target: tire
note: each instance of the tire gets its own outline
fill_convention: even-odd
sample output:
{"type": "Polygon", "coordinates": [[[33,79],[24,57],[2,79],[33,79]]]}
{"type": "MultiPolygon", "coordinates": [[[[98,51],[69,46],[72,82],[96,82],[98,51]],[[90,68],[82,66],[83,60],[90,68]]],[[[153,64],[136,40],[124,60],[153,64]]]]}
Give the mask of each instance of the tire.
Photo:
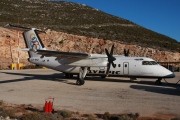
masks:
{"type": "Polygon", "coordinates": [[[163,83],[159,80],[156,80],[155,83],[157,85],[161,85],[163,83]]]}
{"type": "Polygon", "coordinates": [[[65,73],[65,78],[69,78],[71,76],[67,73],[65,73]]]}
{"type": "Polygon", "coordinates": [[[85,81],[80,79],[79,78],[76,82],[77,85],[84,85],[85,81]]]}
{"type": "Polygon", "coordinates": [[[104,75],[102,75],[101,78],[106,78],[106,76],[104,75]]]}

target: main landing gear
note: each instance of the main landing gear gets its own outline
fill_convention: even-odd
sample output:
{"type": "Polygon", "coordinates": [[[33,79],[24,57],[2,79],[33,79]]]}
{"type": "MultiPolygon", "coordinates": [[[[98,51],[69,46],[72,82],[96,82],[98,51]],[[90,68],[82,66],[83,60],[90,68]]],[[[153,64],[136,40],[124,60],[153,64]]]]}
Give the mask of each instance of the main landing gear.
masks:
{"type": "Polygon", "coordinates": [[[85,83],[84,79],[82,79],[78,78],[76,82],[77,85],[83,85],[85,83]]]}
{"type": "MultiPolygon", "coordinates": [[[[77,78],[76,84],[79,85],[83,85],[85,83],[84,79],[86,76],[88,69],[87,71],[88,67],[80,67],[79,72],[79,74],[77,78]]],[[[72,78],[73,76],[73,74],[65,73],[65,78],[72,78]]]]}
{"type": "Polygon", "coordinates": [[[78,85],[83,85],[85,83],[84,79],[87,73],[87,68],[89,67],[80,67],[79,72],[79,73],[76,83],[78,85]]]}

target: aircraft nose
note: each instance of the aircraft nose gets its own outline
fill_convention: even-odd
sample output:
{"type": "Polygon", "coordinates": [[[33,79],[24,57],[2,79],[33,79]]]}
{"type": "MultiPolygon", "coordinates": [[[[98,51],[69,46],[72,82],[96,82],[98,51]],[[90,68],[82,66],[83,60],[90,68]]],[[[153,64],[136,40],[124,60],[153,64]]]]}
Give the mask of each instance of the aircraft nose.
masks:
{"type": "Polygon", "coordinates": [[[174,78],[175,76],[175,74],[173,73],[171,74],[170,74],[164,77],[169,78],[174,78]]]}

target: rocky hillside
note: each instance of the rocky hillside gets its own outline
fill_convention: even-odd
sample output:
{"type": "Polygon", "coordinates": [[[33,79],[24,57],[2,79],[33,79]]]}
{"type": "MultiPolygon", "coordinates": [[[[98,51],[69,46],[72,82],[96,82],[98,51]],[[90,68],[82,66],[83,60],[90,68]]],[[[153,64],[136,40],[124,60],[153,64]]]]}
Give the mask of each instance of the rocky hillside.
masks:
{"type": "Polygon", "coordinates": [[[59,32],[65,32],[71,34],[83,36],[90,38],[97,38],[108,42],[108,40],[115,40],[122,43],[129,44],[134,44],[140,46],[154,48],[159,50],[176,51],[180,52],[180,43],[175,40],[163,35],[157,33],[142,27],[130,21],[114,16],[105,13],[97,9],[81,4],[74,3],[68,2],[53,2],[50,0],[0,0],[0,26],[3,26],[8,23],[15,24],[20,24],[27,27],[34,27],[44,29],[50,29],[55,30],[59,32]]]}
{"type": "MultiPolygon", "coordinates": [[[[156,60],[157,61],[180,61],[180,53],[176,52],[161,51],[159,50],[147,47],[143,47],[136,45],[131,45],[123,44],[120,42],[109,40],[100,39],[82,36],[75,35],[62,32],[60,32],[54,31],[50,29],[46,31],[46,34],[41,34],[40,36],[47,49],[62,51],[66,51],[88,53],[92,53],[105,54],[105,50],[103,49],[107,48],[110,49],[113,44],[115,45],[114,54],[119,54],[119,55],[123,54],[123,50],[126,49],[130,49],[130,56],[145,56],[150,57],[156,60]]],[[[0,62],[0,69],[8,69],[10,64],[14,62],[17,62],[18,52],[17,53],[18,46],[18,42],[17,31],[14,31],[0,27],[0,50],[1,48],[0,55],[1,53],[0,62]]],[[[28,55],[25,51],[20,51],[20,62],[26,64],[24,65],[28,65],[31,64],[27,61],[28,55]]],[[[20,35],[20,48],[25,48],[25,44],[22,35],[20,35]]]]}
{"type": "MultiPolygon", "coordinates": [[[[105,54],[104,48],[110,48],[115,43],[115,49],[114,54],[123,54],[123,49],[130,49],[130,56],[143,56],[150,57],[158,61],[180,61],[180,43],[166,36],[164,36],[142,27],[130,21],[114,16],[105,13],[99,10],[90,7],[85,5],[68,2],[51,2],[48,0],[0,0],[0,27],[0,47],[1,51],[0,52],[1,55],[0,60],[0,69],[8,69],[10,64],[17,61],[18,53],[17,51],[18,45],[17,31],[11,31],[2,27],[8,23],[15,24],[20,24],[21,26],[30,27],[41,28],[42,30],[46,30],[46,34],[41,34],[41,37],[47,49],[63,51],[94,53],[105,54]]],[[[26,65],[30,64],[27,60],[28,56],[27,52],[20,51],[20,61],[26,65]]],[[[20,34],[20,48],[26,48],[22,37],[20,34]]]]}

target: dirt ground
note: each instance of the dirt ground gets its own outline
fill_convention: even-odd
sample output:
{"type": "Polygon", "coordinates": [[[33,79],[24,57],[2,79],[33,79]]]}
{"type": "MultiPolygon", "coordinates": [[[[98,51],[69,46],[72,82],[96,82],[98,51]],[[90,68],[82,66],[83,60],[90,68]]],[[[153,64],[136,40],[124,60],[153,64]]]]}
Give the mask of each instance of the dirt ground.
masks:
{"type": "Polygon", "coordinates": [[[82,113],[98,113],[102,114],[108,112],[112,114],[127,113],[138,113],[142,116],[180,116],[180,83],[175,85],[180,79],[180,73],[175,73],[176,77],[172,79],[167,79],[168,84],[163,81],[163,85],[159,86],[154,84],[155,79],[138,79],[135,81],[130,81],[129,78],[109,78],[103,79],[99,77],[89,76],[87,77],[84,86],[79,86],[75,85],[77,79],[65,79],[62,73],[48,69],[33,69],[29,70],[17,70],[13,71],[7,70],[0,70],[0,99],[8,103],[17,104],[30,104],[34,106],[44,107],[45,99],[49,97],[54,97],[54,109],[65,109],[74,111],[78,111],[82,113]]]}

